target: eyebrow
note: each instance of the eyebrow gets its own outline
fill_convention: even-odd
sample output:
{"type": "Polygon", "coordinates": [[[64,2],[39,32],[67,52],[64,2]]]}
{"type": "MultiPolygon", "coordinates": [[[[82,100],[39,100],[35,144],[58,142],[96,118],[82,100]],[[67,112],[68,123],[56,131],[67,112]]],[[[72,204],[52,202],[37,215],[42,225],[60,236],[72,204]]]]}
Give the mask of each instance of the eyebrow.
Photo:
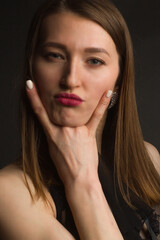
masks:
{"type": "Polygon", "coordinates": [[[86,47],[85,52],[90,53],[97,53],[101,52],[107,54],[109,56],[110,56],[108,52],[103,48],[91,47],[92,48],[87,48],[86,47]]]}
{"type": "MultiPolygon", "coordinates": [[[[89,48],[85,48],[85,52],[88,53],[104,53],[110,57],[110,55],[104,48],[92,47],[87,47],[89,48]]],[[[63,44],[55,42],[48,42],[43,44],[40,46],[45,47],[55,47],[61,49],[65,51],[67,51],[67,47],[63,44]]]]}
{"type": "Polygon", "coordinates": [[[45,48],[46,47],[54,47],[59,48],[66,51],[67,49],[65,45],[55,42],[48,42],[41,45],[41,46],[45,48]]]}

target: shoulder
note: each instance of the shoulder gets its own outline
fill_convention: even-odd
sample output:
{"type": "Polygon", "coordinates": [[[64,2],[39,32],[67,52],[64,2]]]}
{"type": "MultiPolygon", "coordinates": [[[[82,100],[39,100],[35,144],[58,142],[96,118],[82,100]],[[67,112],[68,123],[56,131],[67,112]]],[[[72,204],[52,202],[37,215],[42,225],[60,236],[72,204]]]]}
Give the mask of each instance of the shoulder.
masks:
{"type": "Polygon", "coordinates": [[[151,144],[147,142],[144,142],[145,146],[152,161],[158,173],[160,174],[160,155],[157,149],[151,144]]]}
{"type": "MultiPolygon", "coordinates": [[[[0,170],[0,228],[4,235],[4,239],[42,239],[42,237],[46,231],[45,226],[47,221],[51,218],[53,218],[47,209],[42,199],[38,199],[34,204],[26,186],[22,170],[17,167],[13,165],[10,165],[0,170]]],[[[28,182],[34,195],[34,188],[32,183],[29,177],[27,177],[28,182]]]]}
{"type": "MultiPolygon", "coordinates": [[[[31,200],[30,199],[25,182],[24,178],[23,171],[17,167],[13,165],[8,165],[8,166],[0,170],[0,204],[5,201],[5,202],[10,201],[9,197],[12,197],[12,202],[15,200],[19,200],[18,197],[20,194],[22,200],[24,196],[27,202],[31,200]]],[[[34,190],[33,185],[29,177],[27,177],[27,179],[32,190],[33,192],[34,190]]]]}
{"type": "Polygon", "coordinates": [[[18,196],[20,193],[20,192],[25,190],[24,183],[23,172],[19,169],[13,165],[8,165],[8,166],[0,170],[0,203],[1,205],[2,201],[6,201],[7,203],[7,198],[9,198],[9,196],[12,196],[12,199],[13,201],[15,196],[16,198],[16,194],[19,193],[18,196]]]}
{"type": "MultiPolygon", "coordinates": [[[[26,183],[23,171],[15,165],[11,164],[0,170],[0,203],[3,201],[8,202],[6,201],[10,201],[9,197],[12,197],[12,202],[15,201],[19,203],[21,202],[24,204],[29,204],[30,206],[34,206],[33,202],[28,189],[26,185],[26,183]],[[23,200],[23,199],[25,199],[24,203],[23,200]],[[20,199],[19,197],[20,195],[20,199]]],[[[39,200],[36,196],[36,192],[33,184],[30,177],[26,174],[27,181],[32,193],[34,198],[36,199],[34,203],[37,204],[40,202],[42,202],[42,200],[40,197],[39,200]]],[[[49,197],[49,201],[51,197],[47,189],[43,186],[42,186],[47,198],[49,197]]]]}

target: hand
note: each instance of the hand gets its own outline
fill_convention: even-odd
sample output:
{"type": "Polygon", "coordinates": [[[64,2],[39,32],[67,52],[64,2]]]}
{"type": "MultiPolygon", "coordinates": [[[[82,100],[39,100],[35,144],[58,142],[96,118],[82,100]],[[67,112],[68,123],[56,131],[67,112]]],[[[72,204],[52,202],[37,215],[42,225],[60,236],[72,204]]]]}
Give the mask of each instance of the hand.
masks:
{"type": "Polygon", "coordinates": [[[98,163],[98,153],[96,139],[96,131],[99,123],[102,118],[105,111],[107,109],[112,91],[108,91],[104,93],[99,102],[89,121],[83,126],[73,128],[67,127],[61,127],[57,126],[51,122],[45,109],[38,95],[35,85],[30,81],[26,82],[30,84],[30,88],[27,87],[26,91],[31,103],[32,107],[40,122],[43,127],[45,133],[47,138],[49,148],[49,152],[52,159],[57,169],[58,173],[64,184],[68,186],[72,181],[79,180],[84,181],[94,179],[98,177],[97,171],[98,163]]]}

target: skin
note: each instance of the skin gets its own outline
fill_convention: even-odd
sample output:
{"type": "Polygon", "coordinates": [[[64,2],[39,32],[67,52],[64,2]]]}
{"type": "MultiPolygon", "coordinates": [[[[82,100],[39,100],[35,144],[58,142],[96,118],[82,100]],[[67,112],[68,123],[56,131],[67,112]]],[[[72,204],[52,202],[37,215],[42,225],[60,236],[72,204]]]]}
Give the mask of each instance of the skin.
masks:
{"type": "Polygon", "coordinates": [[[98,152],[96,138],[97,129],[109,103],[109,99],[107,96],[108,90],[113,90],[119,73],[118,54],[114,43],[109,34],[96,23],[80,17],[72,13],[67,12],[62,14],[52,15],[45,19],[41,31],[44,38],[37,51],[34,61],[34,75],[37,86],[27,91],[31,104],[43,127],[47,137],[50,155],[57,169],[59,175],[63,182],[65,189],[66,197],[69,204],[81,239],[85,240],[99,239],[97,240],[110,239],[123,239],[104,195],[98,176],[98,152]],[[55,102],[54,95],[63,91],[65,91],[79,95],[83,99],[83,103],[77,107],[68,107],[60,105],[55,102]],[[39,93],[38,97],[37,88],[39,93]]]}
{"type": "MultiPolygon", "coordinates": [[[[45,20],[42,30],[45,34],[41,44],[47,41],[58,41],[66,45],[68,56],[67,61],[58,57],[53,56],[47,60],[39,48],[36,54],[34,61],[35,85],[30,89],[26,89],[29,98],[34,111],[42,125],[47,136],[50,155],[56,166],[59,174],[64,184],[67,200],[70,206],[81,240],[118,240],[123,239],[103,193],[97,174],[98,158],[97,140],[101,139],[101,133],[103,129],[103,123],[110,98],[105,97],[108,90],[113,90],[115,85],[119,70],[118,63],[118,55],[114,43],[110,37],[99,25],[70,13],[66,13],[62,15],[51,16],[45,20]],[[77,94],[85,100],[82,105],[75,107],[65,107],[57,105],[54,100],[53,95],[63,90],[77,94]],[[87,53],[83,50],[91,46],[105,48],[109,53],[110,59],[101,53],[87,53]],[[93,58],[106,58],[107,64],[95,66],[92,61],[89,60],[93,58]],[[96,139],[96,134],[100,137],[96,139]]],[[[46,207],[41,198],[33,204],[24,182],[23,172],[12,165],[11,165],[0,171],[0,223],[3,239],[8,240],[48,240],[75,239],[71,235],[56,219],[56,207],[47,189],[44,189],[51,204],[54,210],[54,214],[46,207]],[[13,216],[14,221],[9,217],[13,216]]],[[[151,154],[158,164],[158,154],[149,144],[151,154]]],[[[34,195],[34,188],[29,176],[28,179],[29,183],[34,195]]],[[[44,50],[51,52],[53,48],[44,50]]],[[[60,53],[66,56],[64,52],[60,53]]]]}
{"type": "MultiPolygon", "coordinates": [[[[109,34],[99,25],[91,21],[68,12],[67,13],[52,15],[46,18],[43,23],[41,30],[41,34],[43,38],[37,50],[34,60],[34,74],[40,97],[52,125],[49,130],[46,130],[46,135],[50,134],[52,126],[68,127],[76,129],[78,127],[86,125],[91,119],[91,117],[99,102],[102,96],[106,90],[113,90],[119,73],[119,57],[114,43],[109,34]],[[76,94],[83,99],[83,103],[76,107],[70,107],[57,104],[54,97],[58,92],[67,92],[76,94]]],[[[94,131],[99,133],[97,142],[101,139],[100,133],[102,133],[102,122],[94,131]]],[[[80,144],[78,135],[78,139],[71,143],[72,149],[76,149],[78,144],[80,144]]],[[[56,158],[54,152],[58,152],[56,148],[50,147],[50,154],[53,155],[52,158],[56,158]]],[[[88,147],[83,140],[83,154],[86,154],[88,147]]],[[[64,155],[68,152],[64,146],[69,143],[63,142],[64,155]]],[[[106,114],[98,117],[98,122],[105,117],[106,114]]],[[[59,135],[60,142],[62,146],[62,139],[59,135]]],[[[94,154],[98,149],[93,149],[94,154]]],[[[63,175],[60,169],[59,174],[63,175]]],[[[83,139],[87,139],[85,134],[83,139]]],[[[68,175],[65,180],[68,181],[68,175]]],[[[51,135],[48,139],[52,139],[51,135]]]]}
{"type": "MultiPolygon", "coordinates": [[[[41,31],[43,38],[35,56],[34,65],[35,80],[38,86],[40,96],[50,119],[52,123],[61,126],[75,127],[84,125],[88,122],[105,90],[113,90],[119,73],[118,54],[114,43],[109,34],[97,24],[93,22],[77,16],[72,13],[60,15],[52,15],[46,18],[43,24],[41,31]],[[74,93],[81,97],[84,101],[82,104],[76,107],[68,107],[57,104],[54,98],[54,95],[60,92],[74,93]],[[107,52],[100,51],[98,52],[93,48],[100,48],[107,52]],[[61,44],[63,47],[54,46],[55,43],[61,44]]],[[[97,130],[97,143],[101,142],[101,136],[106,115],[106,113],[97,130]]]]}

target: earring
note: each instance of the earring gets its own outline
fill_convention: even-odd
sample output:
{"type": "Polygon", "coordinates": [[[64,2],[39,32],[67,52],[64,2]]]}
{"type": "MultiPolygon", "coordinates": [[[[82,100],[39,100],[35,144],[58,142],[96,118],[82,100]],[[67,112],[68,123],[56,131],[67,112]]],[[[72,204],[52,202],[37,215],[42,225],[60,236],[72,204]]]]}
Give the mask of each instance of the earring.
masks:
{"type": "Polygon", "coordinates": [[[117,102],[118,98],[118,93],[116,92],[115,91],[112,95],[108,108],[109,109],[113,107],[117,102]]]}

